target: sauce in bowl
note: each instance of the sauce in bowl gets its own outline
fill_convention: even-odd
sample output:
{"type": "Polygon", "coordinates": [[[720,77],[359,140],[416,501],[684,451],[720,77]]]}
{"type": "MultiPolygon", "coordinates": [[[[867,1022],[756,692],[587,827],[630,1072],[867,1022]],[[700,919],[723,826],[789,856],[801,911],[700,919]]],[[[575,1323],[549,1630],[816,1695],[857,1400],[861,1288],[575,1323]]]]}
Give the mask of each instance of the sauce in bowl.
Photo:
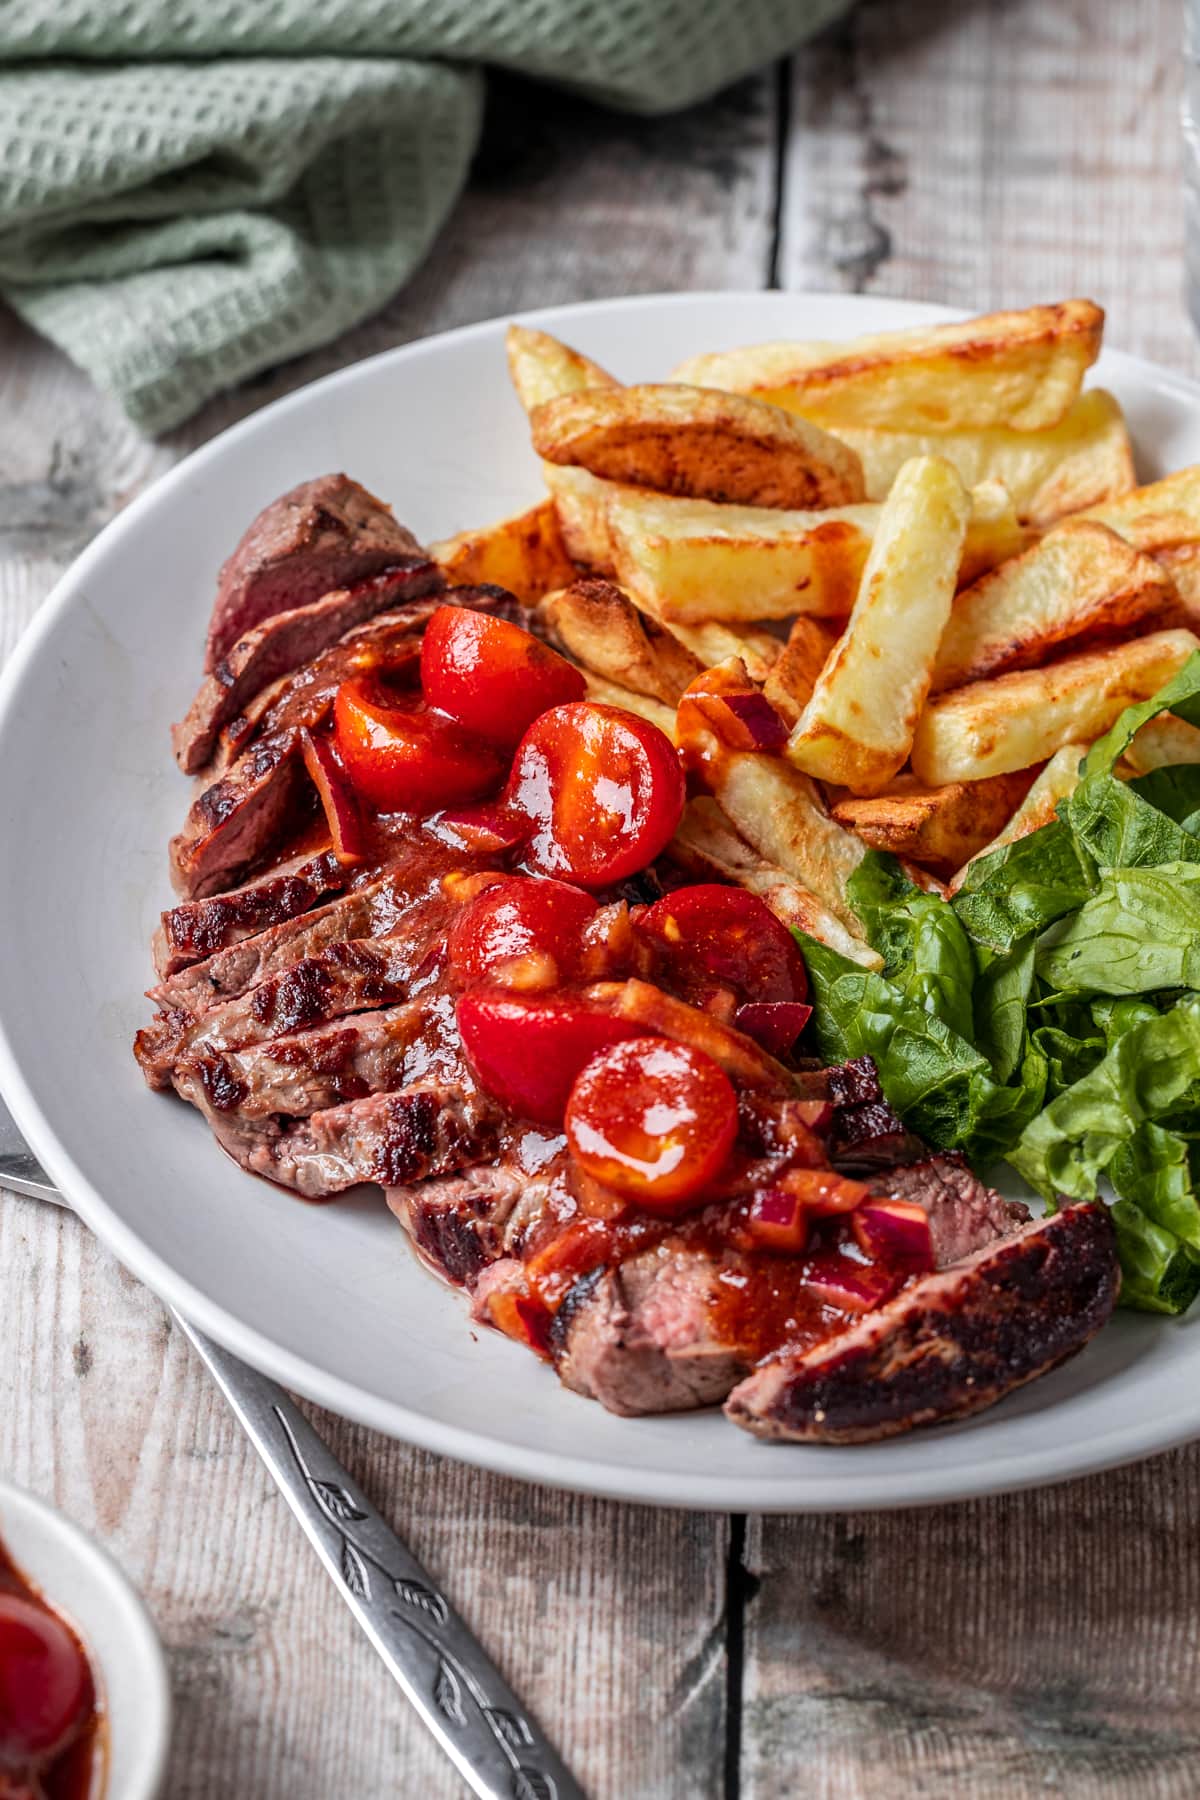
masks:
{"type": "Polygon", "coordinates": [[[95,1800],[101,1791],[102,1731],[95,1681],[86,1652],[74,1630],[25,1578],[0,1541],[0,1800],[95,1800]]]}

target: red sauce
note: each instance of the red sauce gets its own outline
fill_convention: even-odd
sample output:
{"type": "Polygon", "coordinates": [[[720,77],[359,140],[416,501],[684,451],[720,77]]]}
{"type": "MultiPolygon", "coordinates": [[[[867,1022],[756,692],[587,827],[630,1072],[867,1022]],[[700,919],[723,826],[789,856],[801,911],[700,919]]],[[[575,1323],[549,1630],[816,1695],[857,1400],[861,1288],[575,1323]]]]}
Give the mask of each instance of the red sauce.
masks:
{"type": "Polygon", "coordinates": [[[91,1668],[83,1645],[67,1621],[45,1601],[14,1563],[0,1542],[0,1800],[91,1800],[102,1791],[105,1756],[104,1727],[91,1668]]]}

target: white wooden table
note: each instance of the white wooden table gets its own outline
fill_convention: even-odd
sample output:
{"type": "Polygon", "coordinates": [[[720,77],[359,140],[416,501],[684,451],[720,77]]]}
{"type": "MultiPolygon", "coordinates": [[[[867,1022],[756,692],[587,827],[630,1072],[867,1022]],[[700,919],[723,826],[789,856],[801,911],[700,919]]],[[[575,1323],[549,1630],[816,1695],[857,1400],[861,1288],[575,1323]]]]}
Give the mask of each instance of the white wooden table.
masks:
{"type": "MultiPolygon", "coordinates": [[[[631,121],[509,83],[495,90],[485,145],[469,190],[424,272],[381,316],[342,340],[212,403],[184,432],[150,446],[67,363],[10,320],[0,320],[0,651],[9,649],[58,574],[98,527],[171,462],[236,418],[332,367],[419,334],[539,303],[666,288],[828,287],[941,300],[977,310],[1089,293],[1109,308],[1109,341],[1191,371],[1200,361],[1182,306],[1179,0],[871,0],[812,49],[693,112],[662,122],[631,121]]],[[[416,1452],[322,1414],[317,1426],[450,1590],[598,1800],[775,1800],[787,1796],[1191,1796],[1200,1791],[1200,1449],[1040,1494],[899,1515],[761,1521],[648,1511],[537,1491],[416,1452]]],[[[461,1792],[317,1570],[291,1519],[164,1309],[68,1216],[0,1194],[0,1467],[100,1533],[144,1591],[169,1645],[178,1711],[170,1800],[447,1800],[461,1792]]]]}

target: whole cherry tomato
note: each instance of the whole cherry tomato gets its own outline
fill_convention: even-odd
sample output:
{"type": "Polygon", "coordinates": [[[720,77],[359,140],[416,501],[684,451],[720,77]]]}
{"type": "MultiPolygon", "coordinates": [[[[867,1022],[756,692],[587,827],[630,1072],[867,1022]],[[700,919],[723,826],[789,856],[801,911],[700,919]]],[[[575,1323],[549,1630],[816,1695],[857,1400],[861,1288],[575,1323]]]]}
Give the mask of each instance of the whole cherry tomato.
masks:
{"type": "Polygon", "coordinates": [[[426,700],[474,732],[511,751],[528,727],[546,709],[582,698],[587,686],[579,670],[527,631],[507,621],[461,607],[439,606],[426,627],[421,650],[421,680],[426,700]]]}
{"type": "Polygon", "coordinates": [[[519,1115],[539,1123],[561,1126],[566,1101],[578,1073],[596,1052],[633,1035],[641,1028],[566,998],[525,996],[498,989],[482,989],[463,995],[457,1003],[457,1022],[467,1060],[481,1087],[519,1115]]]}
{"type": "Polygon", "coordinates": [[[702,1199],[728,1159],[737,1132],[737,1096],[726,1074],[704,1053],[672,1040],[641,1037],[617,1044],[595,1056],[585,1065],[570,1093],[565,1117],[568,1146],[585,1173],[651,1211],[675,1213],[702,1199]]]}
{"type": "Polygon", "coordinates": [[[501,978],[504,966],[539,954],[551,960],[546,986],[572,978],[578,972],[582,930],[597,910],[597,901],[583,890],[552,879],[514,876],[484,890],[462,908],[456,917],[447,940],[451,970],[464,986],[501,978]]]}
{"type": "Polygon", "coordinates": [[[398,691],[377,675],[363,675],[347,681],[339,688],[334,701],[334,732],[338,750],[355,789],[379,810],[428,813],[445,806],[478,798],[496,788],[504,772],[500,755],[493,745],[464,731],[458,723],[426,706],[417,695],[398,691]]]}
{"type": "Polygon", "coordinates": [[[527,857],[535,868],[593,888],[619,882],[646,867],[667,846],[679,822],[685,801],[684,779],[675,747],[658,727],[621,708],[584,702],[556,707],[538,717],[519,744],[505,794],[506,803],[529,819],[532,830],[527,857]]]}
{"type": "Polygon", "coordinates": [[[0,1594],[0,1761],[47,1757],[60,1746],[93,1705],[91,1676],[84,1656],[66,1625],[51,1612],[18,1594],[0,1594]]]}
{"type": "Polygon", "coordinates": [[[651,943],[672,984],[686,993],[718,982],[733,988],[743,1000],[759,1003],[804,1001],[809,991],[805,963],[791,933],[759,897],[742,889],[718,884],[701,884],[677,889],[636,916],[635,929],[642,940],[651,943]]]}

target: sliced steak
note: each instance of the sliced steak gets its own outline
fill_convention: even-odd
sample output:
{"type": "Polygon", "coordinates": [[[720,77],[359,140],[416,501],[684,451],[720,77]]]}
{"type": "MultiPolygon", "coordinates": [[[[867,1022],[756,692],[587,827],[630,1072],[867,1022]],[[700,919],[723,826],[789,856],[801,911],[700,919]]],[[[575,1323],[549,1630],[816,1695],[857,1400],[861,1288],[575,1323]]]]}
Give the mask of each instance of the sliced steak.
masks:
{"type": "Polygon", "coordinates": [[[237,1050],[211,1050],[203,1041],[174,1065],[173,1084],[182,1097],[226,1112],[236,1107],[243,1118],[257,1121],[275,1113],[303,1117],[374,1092],[394,1092],[421,1077],[457,1078],[460,1062],[451,1050],[432,1055],[423,1031],[444,1035],[453,1018],[453,1001],[442,995],[427,1003],[412,1002],[350,1017],[237,1050]]]}
{"type": "Polygon", "coordinates": [[[565,1385],[598,1401],[609,1410],[624,1415],[659,1413],[710,1405],[722,1400],[750,1365],[737,1346],[729,1343],[716,1325],[723,1262],[707,1251],[670,1240],[613,1268],[594,1271],[576,1283],[555,1315],[552,1340],[557,1370],[565,1385]]]}
{"type": "MultiPolygon", "coordinates": [[[[386,1190],[387,1203],[408,1233],[423,1261],[439,1277],[454,1285],[473,1286],[483,1270],[503,1255],[505,1224],[530,1184],[528,1176],[509,1161],[499,1159],[494,1163],[466,1170],[463,1174],[386,1190]]],[[[519,1263],[506,1258],[504,1263],[524,1275],[519,1263]]]]}
{"type": "Polygon", "coordinates": [[[852,1443],[891,1436],[918,1425],[958,1418],[981,1410],[1079,1351],[1109,1318],[1119,1293],[1120,1275],[1112,1223],[1103,1204],[1074,1205],[1050,1218],[1035,1221],[950,1268],[907,1287],[884,1307],[807,1352],[781,1357],[757,1369],[734,1389],[725,1406],[726,1415],[743,1428],[763,1438],[801,1442],[852,1443]]]}
{"type": "Polygon", "coordinates": [[[222,779],[207,787],[190,808],[183,829],[170,843],[170,872],[177,891],[186,899],[204,898],[234,887],[260,864],[313,804],[313,791],[307,781],[299,755],[299,734],[287,731],[254,744],[222,779]]]}
{"type": "Polygon", "coordinates": [[[248,884],[221,894],[182,903],[164,912],[153,941],[154,962],[159,975],[167,979],[225,948],[291,920],[313,907],[318,899],[347,885],[348,871],[330,849],[302,853],[248,884]]]}
{"type": "Polygon", "coordinates": [[[868,1185],[873,1195],[919,1203],[928,1214],[937,1269],[945,1269],[1010,1233],[1029,1220],[1029,1210],[1022,1202],[1007,1200],[978,1180],[960,1154],[944,1153],[873,1176],[868,1185]]]}
{"type": "Polygon", "coordinates": [[[314,1198],[323,1198],[365,1181],[396,1188],[427,1178],[452,1174],[495,1155],[503,1122],[502,1113],[466,1079],[454,1084],[431,1082],[390,1094],[374,1094],[284,1125],[274,1118],[258,1128],[235,1111],[207,1115],[221,1145],[246,1169],[314,1198]]]}
{"type": "MultiPolygon", "coordinates": [[[[264,688],[308,664],[353,629],[402,600],[420,601],[420,597],[437,593],[445,585],[437,566],[417,555],[349,586],[320,591],[322,597],[275,612],[238,637],[204,680],[184,720],[171,729],[176,760],[185,773],[195,774],[210,761],[220,730],[236,718],[264,688]]],[[[410,631],[422,623],[438,602],[430,599],[423,607],[411,607],[410,631]]]]}
{"type": "Polygon", "coordinates": [[[340,472],[305,481],[265,507],[253,521],[222,568],[207,640],[205,668],[212,673],[238,639],[268,617],[304,606],[337,589],[348,587],[397,563],[426,557],[416,538],[397,522],[388,506],[340,472]]]}

